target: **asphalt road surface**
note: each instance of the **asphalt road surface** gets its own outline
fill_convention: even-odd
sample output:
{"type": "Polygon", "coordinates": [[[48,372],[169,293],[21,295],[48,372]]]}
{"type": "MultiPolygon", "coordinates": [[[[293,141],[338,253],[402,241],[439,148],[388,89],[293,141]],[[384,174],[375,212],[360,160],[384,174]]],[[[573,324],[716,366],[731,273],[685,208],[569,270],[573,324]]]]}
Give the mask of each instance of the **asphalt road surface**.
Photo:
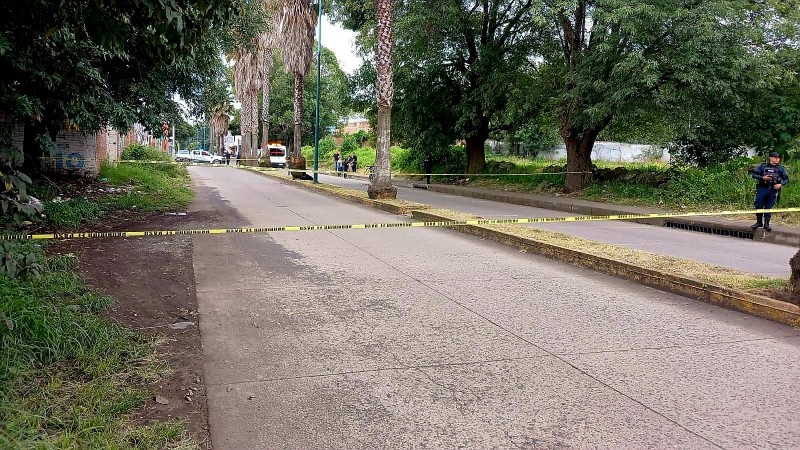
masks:
{"type": "MultiPolygon", "coordinates": [[[[797,252],[797,248],[730,237],[718,236],[622,221],[580,222],[525,225],[553,230],[593,240],[621,245],[636,249],[710,263],[747,272],[775,276],[788,277],[790,272],[788,261],[797,252]]],[[[576,215],[551,210],[431,192],[426,190],[399,187],[398,198],[431,205],[437,208],[448,208],[489,218],[551,217],[563,217],[576,215]]],[[[349,178],[321,175],[319,181],[366,191],[369,182],[349,178]]]]}
{"type": "MultiPolygon", "coordinates": [[[[447,229],[356,230],[193,237],[193,257],[203,343],[212,440],[214,449],[333,448],[792,448],[800,441],[800,331],[490,243],[447,229]]],[[[227,226],[396,222],[396,216],[292,187],[259,175],[234,169],[190,167],[198,193],[190,214],[202,211],[217,214],[227,226]]]]}

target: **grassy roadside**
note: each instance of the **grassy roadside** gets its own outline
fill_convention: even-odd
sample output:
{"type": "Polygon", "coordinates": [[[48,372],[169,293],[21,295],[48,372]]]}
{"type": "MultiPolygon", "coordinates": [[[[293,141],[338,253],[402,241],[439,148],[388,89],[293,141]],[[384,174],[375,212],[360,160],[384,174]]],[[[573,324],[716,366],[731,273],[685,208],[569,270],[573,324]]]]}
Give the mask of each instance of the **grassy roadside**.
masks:
{"type": "Polygon", "coordinates": [[[32,243],[14,243],[14,251],[34,255],[41,269],[39,275],[13,279],[0,276],[0,448],[14,449],[43,448],[81,449],[88,448],[195,448],[179,423],[136,424],[130,414],[150,397],[146,385],[159,381],[169,370],[156,358],[154,340],[104,321],[99,314],[111,304],[110,298],[92,293],[74,272],[77,259],[70,255],[46,257],[42,249],[32,243]]]}
{"type": "MultiPolygon", "coordinates": [[[[89,196],[83,191],[67,194],[68,198],[64,198],[57,191],[39,186],[33,187],[34,195],[43,201],[45,225],[55,229],[75,229],[85,224],[99,219],[110,214],[128,210],[146,213],[172,210],[183,208],[191,201],[193,195],[188,174],[185,167],[172,164],[162,164],[110,163],[103,166],[98,177],[98,185],[90,188],[89,196]]],[[[156,158],[147,154],[140,159],[156,158]]],[[[159,152],[162,159],[167,155],[159,152]]]]}
{"type": "MultiPolygon", "coordinates": [[[[740,158],[721,165],[704,168],[688,167],[680,168],[658,163],[595,163],[598,168],[605,171],[606,179],[595,181],[582,192],[574,193],[569,196],[596,201],[636,206],[655,207],[675,211],[697,210],[714,211],[744,209],[752,209],[755,190],[755,183],[748,171],[753,165],[762,162],[757,158],[740,158]],[[627,173],[615,177],[610,173],[623,168],[627,173]]],[[[503,176],[502,173],[543,173],[563,166],[565,162],[511,158],[493,156],[488,159],[487,173],[496,173],[497,176],[475,177],[468,182],[471,186],[510,191],[561,195],[564,182],[564,175],[545,175],[530,177],[503,176]]],[[[779,206],[786,207],[800,207],[800,183],[794,182],[784,188],[779,206]]],[[[790,225],[800,224],[800,213],[776,215],[775,222],[790,225]]],[[[789,161],[784,164],[791,178],[800,172],[800,161],[789,161]]]]}
{"type": "MultiPolygon", "coordinates": [[[[76,274],[77,257],[70,255],[47,255],[46,248],[32,242],[16,242],[2,248],[0,257],[21,256],[25,270],[13,278],[0,274],[0,449],[88,449],[93,448],[172,449],[199,448],[188,436],[182,423],[174,422],[141,423],[135,419],[137,409],[153,396],[148,387],[170,374],[166,364],[155,354],[158,341],[109,322],[101,316],[112,302],[111,298],[94,294],[76,274]]],[[[32,189],[44,204],[44,226],[57,229],[75,229],[114,213],[163,211],[186,207],[193,195],[185,167],[175,165],[119,164],[104,166],[97,181],[76,179],[60,186],[61,191],[36,186],[32,189]]]]}

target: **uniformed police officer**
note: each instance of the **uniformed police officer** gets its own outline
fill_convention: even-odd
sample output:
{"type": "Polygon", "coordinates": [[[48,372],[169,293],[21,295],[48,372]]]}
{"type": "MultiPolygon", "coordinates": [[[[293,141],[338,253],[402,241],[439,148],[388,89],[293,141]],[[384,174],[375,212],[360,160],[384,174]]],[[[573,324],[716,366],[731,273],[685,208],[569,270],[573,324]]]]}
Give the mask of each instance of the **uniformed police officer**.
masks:
{"type": "MultiPolygon", "coordinates": [[[[780,154],[776,152],[772,152],[769,156],[769,163],[763,163],[753,172],[752,177],[758,181],[755,202],[755,209],[771,209],[774,205],[782,187],[790,181],[784,167],[780,165],[780,154]]],[[[750,227],[754,230],[762,226],[766,231],[771,231],[770,221],[772,216],[769,212],[764,214],[756,214],[757,222],[750,227]]]]}

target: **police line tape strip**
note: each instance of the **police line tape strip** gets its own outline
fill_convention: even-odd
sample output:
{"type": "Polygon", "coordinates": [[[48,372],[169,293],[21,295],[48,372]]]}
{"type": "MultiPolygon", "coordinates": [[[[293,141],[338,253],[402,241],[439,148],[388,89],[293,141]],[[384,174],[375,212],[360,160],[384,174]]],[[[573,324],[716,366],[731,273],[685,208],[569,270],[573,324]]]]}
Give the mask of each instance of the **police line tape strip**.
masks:
{"type": "MultiPolygon", "coordinates": [[[[186,166],[223,167],[245,168],[272,171],[284,171],[314,173],[328,175],[347,173],[349,174],[368,175],[363,173],[328,170],[299,169],[279,168],[269,168],[253,166],[240,166],[236,164],[227,164],[224,162],[213,163],[168,161],[154,160],[149,161],[137,160],[122,160],[112,161],[108,160],[109,163],[152,164],[166,164],[186,166]]],[[[391,176],[424,176],[439,177],[444,176],[451,177],[455,176],[474,177],[488,177],[511,176],[519,177],[532,176],[542,176],[576,174],[589,174],[589,171],[562,171],[558,172],[516,173],[475,173],[471,174],[465,173],[406,173],[392,172],[391,176]]],[[[94,159],[43,158],[44,160],[57,161],[67,161],[72,163],[81,162],[92,162],[97,161],[94,159]]],[[[258,159],[243,159],[231,158],[231,162],[236,163],[243,161],[262,161],[258,159]]]]}
{"type": "MultiPolygon", "coordinates": [[[[593,172],[584,172],[563,171],[559,172],[518,173],[479,173],[475,174],[461,173],[403,173],[391,172],[391,177],[400,176],[429,176],[433,177],[442,176],[463,176],[470,177],[474,176],[478,177],[521,176],[543,176],[573,174],[588,174],[593,172]]],[[[236,166],[239,168],[260,171],[304,172],[309,173],[315,173],[329,175],[338,175],[345,174],[366,176],[367,174],[363,173],[328,170],[299,169],[279,168],[268,168],[253,166],[236,166]]],[[[208,164],[198,164],[192,163],[188,165],[199,165],[208,166],[208,164]]]]}
{"type": "Polygon", "coordinates": [[[747,210],[712,212],[666,213],[610,215],[530,218],[506,219],[473,219],[461,221],[400,222],[361,224],[288,226],[276,227],[253,227],[218,229],[168,230],[138,231],[63,233],[43,234],[16,234],[0,235],[0,241],[82,239],[173,236],[196,235],[245,234],[305,231],[327,231],[357,229],[449,227],[463,226],[517,224],[558,223],[648,219],[711,216],[738,215],[764,213],[777,213],[800,212],[800,206],[795,208],[747,210]]]}

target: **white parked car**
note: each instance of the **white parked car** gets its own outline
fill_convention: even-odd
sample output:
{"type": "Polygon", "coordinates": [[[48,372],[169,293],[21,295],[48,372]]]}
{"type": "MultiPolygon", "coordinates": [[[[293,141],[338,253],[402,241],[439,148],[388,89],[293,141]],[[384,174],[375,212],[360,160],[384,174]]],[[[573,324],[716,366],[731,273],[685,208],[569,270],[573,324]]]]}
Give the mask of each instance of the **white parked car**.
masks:
{"type": "Polygon", "coordinates": [[[287,162],[286,147],[279,145],[268,145],[270,162],[271,167],[276,168],[286,168],[287,162]]]}
{"type": "Polygon", "coordinates": [[[182,150],[175,154],[175,162],[182,162],[204,163],[215,164],[223,164],[224,160],[221,156],[212,154],[210,152],[202,150],[182,150]]]}

